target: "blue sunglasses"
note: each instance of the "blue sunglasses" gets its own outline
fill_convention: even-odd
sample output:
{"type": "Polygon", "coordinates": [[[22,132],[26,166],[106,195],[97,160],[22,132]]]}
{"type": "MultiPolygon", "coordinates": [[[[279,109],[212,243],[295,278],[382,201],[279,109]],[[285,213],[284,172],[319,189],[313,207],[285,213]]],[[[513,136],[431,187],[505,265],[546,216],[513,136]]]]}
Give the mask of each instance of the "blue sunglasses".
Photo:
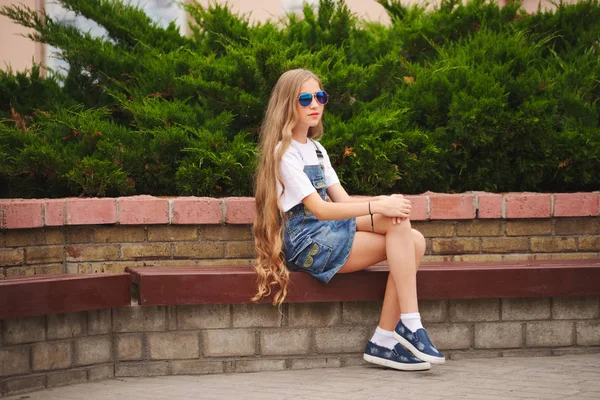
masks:
{"type": "MultiPolygon", "coordinates": [[[[313,94],[311,93],[301,93],[298,98],[299,103],[302,107],[306,107],[312,104],[313,98],[313,94]]],[[[328,101],[328,99],[329,95],[324,91],[319,91],[315,93],[314,92],[314,97],[317,101],[319,103],[323,105],[325,105],[328,101]]]]}

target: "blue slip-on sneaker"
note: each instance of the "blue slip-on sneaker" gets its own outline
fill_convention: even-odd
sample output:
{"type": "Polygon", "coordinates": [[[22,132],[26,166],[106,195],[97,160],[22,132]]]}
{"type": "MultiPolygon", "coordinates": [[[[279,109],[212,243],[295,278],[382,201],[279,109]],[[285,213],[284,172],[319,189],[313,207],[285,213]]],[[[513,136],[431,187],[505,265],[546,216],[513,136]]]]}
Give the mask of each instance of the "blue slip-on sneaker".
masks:
{"type": "Polygon", "coordinates": [[[431,366],[429,362],[425,362],[417,358],[402,346],[398,344],[392,349],[380,346],[370,341],[369,341],[366,347],[363,357],[364,360],[371,363],[399,370],[410,371],[414,371],[429,370],[431,366]]]}
{"type": "Polygon", "coordinates": [[[424,361],[436,364],[442,364],[445,362],[445,358],[432,343],[424,328],[419,329],[414,333],[403,324],[402,321],[399,321],[393,333],[394,338],[416,357],[424,361]]]}

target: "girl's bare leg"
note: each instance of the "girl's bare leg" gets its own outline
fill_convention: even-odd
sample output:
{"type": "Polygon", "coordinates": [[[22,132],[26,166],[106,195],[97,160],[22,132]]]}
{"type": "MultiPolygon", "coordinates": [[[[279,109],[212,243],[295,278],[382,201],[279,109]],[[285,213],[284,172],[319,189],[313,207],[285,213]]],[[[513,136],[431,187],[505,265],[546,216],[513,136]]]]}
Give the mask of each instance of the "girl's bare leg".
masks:
{"type": "Polygon", "coordinates": [[[382,329],[393,330],[400,317],[400,310],[406,313],[418,311],[416,291],[416,271],[425,251],[425,241],[421,233],[411,228],[408,220],[404,220],[400,225],[393,225],[390,218],[376,214],[375,219],[375,233],[371,232],[370,216],[357,217],[357,231],[352,250],[346,263],[339,272],[344,273],[360,270],[387,259],[390,267],[390,274],[387,282],[379,325],[382,329]],[[404,282],[404,285],[395,285],[397,281],[404,282]],[[388,248],[391,248],[391,257],[388,257],[388,248]],[[398,300],[404,297],[409,297],[403,302],[398,300]],[[411,253],[407,258],[406,253],[411,253]]]}

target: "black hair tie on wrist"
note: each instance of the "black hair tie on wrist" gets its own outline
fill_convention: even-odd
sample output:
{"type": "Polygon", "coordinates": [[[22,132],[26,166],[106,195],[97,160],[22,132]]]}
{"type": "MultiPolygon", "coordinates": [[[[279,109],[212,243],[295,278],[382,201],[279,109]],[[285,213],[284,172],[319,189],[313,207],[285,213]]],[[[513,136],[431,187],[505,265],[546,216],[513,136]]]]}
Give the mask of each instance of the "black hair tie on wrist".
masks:
{"type": "Polygon", "coordinates": [[[374,226],[373,213],[371,211],[370,202],[368,202],[369,214],[370,214],[371,222],[372,232],[374,232],[374,226]]]}

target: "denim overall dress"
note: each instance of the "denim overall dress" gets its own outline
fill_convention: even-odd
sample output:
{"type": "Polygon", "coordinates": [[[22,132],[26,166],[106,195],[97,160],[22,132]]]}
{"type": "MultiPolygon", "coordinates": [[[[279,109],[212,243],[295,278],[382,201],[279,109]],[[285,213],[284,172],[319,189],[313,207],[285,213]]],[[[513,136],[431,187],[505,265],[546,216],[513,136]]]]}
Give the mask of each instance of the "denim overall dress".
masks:
{"type": "MultiPolygon", "coordinates": [[[[356,231],[356,218],[320,221],[301,202],[285,213],[284,230],[284,252],[288,269],[292,271],[304,271],[326,284],[345,263],[350,253],[356,231]]],[[[320,165],[304,165],[304,171],[323,200],[326,198],[326,185],[324,171],[323,155],[313,140],[320,165]]],[[[302,154],[299,152],[303,161],[302,154]]]]}

